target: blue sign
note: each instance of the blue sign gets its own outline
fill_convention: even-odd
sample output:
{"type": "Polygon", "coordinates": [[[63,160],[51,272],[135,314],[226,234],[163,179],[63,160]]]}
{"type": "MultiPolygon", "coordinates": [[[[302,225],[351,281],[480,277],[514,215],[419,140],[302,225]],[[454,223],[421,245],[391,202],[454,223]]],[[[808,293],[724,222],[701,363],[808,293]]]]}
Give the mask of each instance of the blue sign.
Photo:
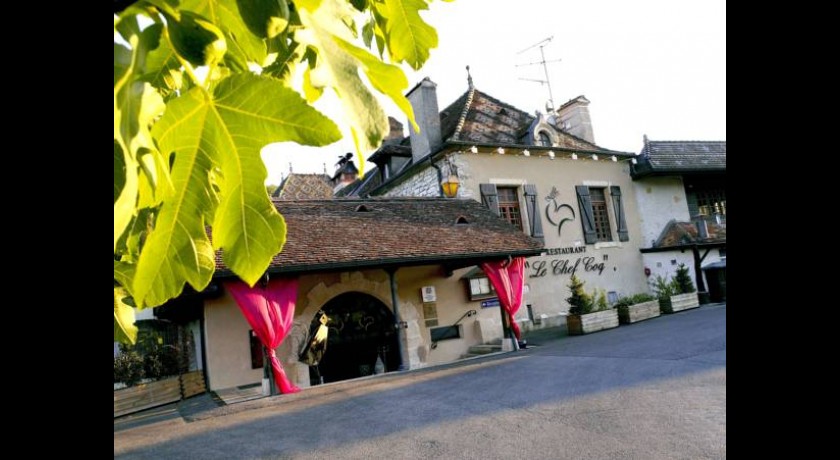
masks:
{"type": "Polygon", "coordinates": [[[496,307],[500,306],[500,303],[498,298],[492,298],[494,299],[489,299],[481,302],[481,307],[484,308],[492,307],[496,307]]]}

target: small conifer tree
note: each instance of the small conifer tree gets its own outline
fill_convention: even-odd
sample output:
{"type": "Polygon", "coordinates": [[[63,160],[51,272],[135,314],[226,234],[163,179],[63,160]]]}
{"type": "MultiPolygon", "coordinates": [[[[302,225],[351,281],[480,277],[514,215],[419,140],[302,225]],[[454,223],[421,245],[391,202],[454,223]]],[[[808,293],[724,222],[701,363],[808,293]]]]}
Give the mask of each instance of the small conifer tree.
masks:
{"type": "Polygon", "coordinates": [[[680,264],[677,269],[675,279],[675,284],[678,286],[679,292],[683,294],[695,292],[695,288],[691,279],[688,268],[684,264],[680,264]]]}
{"type": "Polygon", "coordinates": [[[565,300],[570,304],[569,314],[576,315],[580,315],[588,313],[591,311],[593,301],[591,296],[584,291],[584,283],[573,274],[571,278],[568,286],[571,291],[571,296],[565,300]]]}

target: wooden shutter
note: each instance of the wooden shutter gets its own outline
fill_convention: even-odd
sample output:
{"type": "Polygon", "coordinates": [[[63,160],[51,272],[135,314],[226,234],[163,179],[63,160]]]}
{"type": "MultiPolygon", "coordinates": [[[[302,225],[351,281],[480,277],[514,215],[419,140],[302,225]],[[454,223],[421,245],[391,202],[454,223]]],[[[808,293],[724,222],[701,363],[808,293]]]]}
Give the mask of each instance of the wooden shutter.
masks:
{"type": "Polygon", "coordinates": [[[598,241],[595,229],[595,223],[589,190],[588,186],[575,186],[578,201],[585,244],[592,244],[598,241]]]}
{"type": "Polygon", "coordinates": [[[537,204],[537,192],[536,185],[532,184],[524,184],[524,192],[526,201],[526,205],[530,227],[530,235],[544,243],[544,236],[542,226],[540,213],[537,204]]]}
{"type": "Polygon", "coordinates": [[[619,240],[623,242],[625,241],[629,241],[629,235],[625,215],[621,191],[619,186],[611,186],[610,189],[618,231],[619,240]]]}
{"type": "Polygon", "coordinates": [[[490,209],[494,213],[498,216],[500,216],[500,212],[498,198],[497,188],[495,184],[480,184],[480,190],[482,203],[490,209]]]}

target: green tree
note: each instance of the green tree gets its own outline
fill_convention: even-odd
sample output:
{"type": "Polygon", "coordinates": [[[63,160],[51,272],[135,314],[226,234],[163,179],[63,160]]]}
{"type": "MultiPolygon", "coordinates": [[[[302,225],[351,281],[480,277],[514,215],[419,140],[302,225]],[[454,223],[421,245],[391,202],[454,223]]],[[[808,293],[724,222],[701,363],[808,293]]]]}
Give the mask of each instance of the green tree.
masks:
{"type": "Polygon", "coordinates": [[[403,95],[409,84],[399,65],[405,63],[418,70],[429,57],[429,50],[437,46],[437,33],[418,15],[432,0],[142,0],[115,8],[114,41],[114,303],[115,340],[134,342],[133,309],[157,306],[180,294],[187,282],[199,292],[209,284],[214,270],[214,251],[222,249],[225,265],[251,286],[261,277],[273,256],[282,250],[287,235],[284,220],[272,205],[263,186],[267,173],[260,157],[261,148],[270,143],[288,141],[311,146],[325,146],[342,137],[336,124],[311,106],[330,87],[340,99],[359,157],[378,147],[389,127],[385,113],[374,95],[374,90],[390,98],[417,128],[409,102],[403,95]],[[292,87],[292,75],[302,73],[301,87],[292,87]],[[205,229],[212,226],[212,243],[205,229]]]}

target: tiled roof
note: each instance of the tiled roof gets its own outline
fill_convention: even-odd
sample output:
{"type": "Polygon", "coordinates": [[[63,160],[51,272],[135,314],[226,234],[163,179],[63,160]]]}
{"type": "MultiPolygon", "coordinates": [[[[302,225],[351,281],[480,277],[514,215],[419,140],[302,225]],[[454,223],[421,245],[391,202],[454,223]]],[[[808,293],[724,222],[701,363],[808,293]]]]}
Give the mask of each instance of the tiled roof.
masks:
{"type": "MultiPolygon", "coordinates": [[[[462,261],[475,261],[521,255],[526,256],[539,254],[543,245],[498,217],[477,201],[471,200],[432,198],[376,198],[364,200],[350,199],[292,201],[274,201],[276,208],[284,216],[287,226],[287,241],[282,252],[272,260],[269,271],[291,273],[371,267],[431,264],[462,261]],[[461,217],[468,223],[456,223],[461,217]]],[[[221,261],[221,252],[216,253],[217,276],[229,276],[230,273],[221,261]]]]}
{"type": "Polygon", "coordinates": [[[664,248],[677,247],[695,244],[714,243],[726,242],[726,227],[712,222],[707,222],[708,238],[700,238],[697,226],[692,222],[679,222],[675,220],[671,220],[665,227],[656,242],[654,243],[653,248],[664,248]]]}
{"type": "Polygon", "coordinates": [[[633,178],[658,173],[716,172],[726,172],[726,141],[646,141],[641,153],[632,169],[633,178]]]}
{"type": "Polygon", "coordinates": [[[292,173],[284,179],[272,195],[273,198],[284,200],[326,199],[333,197],[333,190],[331,185],[329,176],[322,174],[302,174],[292,173]]]}

